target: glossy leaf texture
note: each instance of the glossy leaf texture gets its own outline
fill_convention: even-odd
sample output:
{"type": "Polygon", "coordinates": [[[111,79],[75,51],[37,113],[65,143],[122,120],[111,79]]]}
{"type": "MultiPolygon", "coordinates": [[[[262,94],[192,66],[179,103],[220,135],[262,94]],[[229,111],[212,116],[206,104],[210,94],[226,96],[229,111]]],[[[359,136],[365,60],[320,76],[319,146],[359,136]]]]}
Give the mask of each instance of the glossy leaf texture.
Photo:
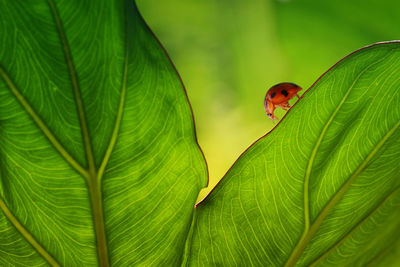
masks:
{"type": "Polygon", "coordinates": [[[392,255],[385,263],[399,264],[399,258],[393,257],[400,235],[400,42],[379,43],[356,51],[339,62],[323,75],[302,97],[273,130],[250,147],[235,163],[212,193],[197,207],[192,239],[192,245],[187,264],[194,266],[363,266],[369,264],[379,266],[379,262],[384,262],[386,255],[392,255]]]}
{"type": "Polygon", "coordinates": [[[49,264],[53,266],[136,266],[140,263],[146,266],[163,264],[179,265],[192,220],[193,206],[199,191],[206,183],[206,166],[195,137],[192,114],[182,83],[168,57],[140,16],[133,0],[107,1],[52,0],[16,1],[0,0],[0,266],[43,266],[49,264]]]}

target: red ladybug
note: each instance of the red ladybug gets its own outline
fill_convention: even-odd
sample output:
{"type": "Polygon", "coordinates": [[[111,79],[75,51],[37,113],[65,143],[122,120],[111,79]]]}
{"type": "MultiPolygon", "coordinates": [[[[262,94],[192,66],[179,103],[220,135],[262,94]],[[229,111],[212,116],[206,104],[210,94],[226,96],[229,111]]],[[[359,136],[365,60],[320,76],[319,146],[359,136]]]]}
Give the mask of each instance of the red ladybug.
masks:
{"type": "Polygon", "coordinates": [[[264,106],[267,116],[273,120],[278,118],[274,115],[274,111],[276,107],[280,107],[286,111],[291,107],[288,102],[290,100],[296,95],[299,99],[298,91],[303,89],[297,85],[293,83],[280,83],[275,85],[269,89],[266,95],[264,103],[264,106]]]}

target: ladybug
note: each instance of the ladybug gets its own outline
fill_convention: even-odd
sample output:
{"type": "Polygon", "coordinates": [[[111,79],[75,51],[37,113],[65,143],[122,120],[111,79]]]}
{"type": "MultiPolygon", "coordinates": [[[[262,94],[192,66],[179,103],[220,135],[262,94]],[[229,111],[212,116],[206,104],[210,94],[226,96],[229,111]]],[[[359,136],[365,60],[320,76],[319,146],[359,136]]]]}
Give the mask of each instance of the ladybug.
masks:
{"type": "Polygon", "coordinates": [[[264,106],[267,116],[273,120],[278,118],[274,115],[274,111],[276,107],[280,107],[286,111],[291,107],[288,102],[290,100],[296,95],[299,99],[298,91],[303,89],[297,85],[293,83],[280,83],[271,87],[266,94],[264,102],[264,106]]]}

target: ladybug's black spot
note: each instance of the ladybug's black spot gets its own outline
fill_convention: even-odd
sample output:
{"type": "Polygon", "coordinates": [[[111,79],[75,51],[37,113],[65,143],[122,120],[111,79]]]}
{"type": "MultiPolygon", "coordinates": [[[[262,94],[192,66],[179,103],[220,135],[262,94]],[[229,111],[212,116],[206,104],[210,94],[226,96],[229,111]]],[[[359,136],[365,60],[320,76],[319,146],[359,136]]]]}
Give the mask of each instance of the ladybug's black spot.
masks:
{"type": "Polygon", "coordinates": [[[282,90],[281,92],[286,98],[288,96],[288,92],[286,90],[282,90]]]}
{"type": "Polygon", "coordinates": [[[299,87],[299,86],[293,83],[288,83],[294,87],[299,87]]]}
{"type": "Polygon", "coordinates": [[[271,94],[271,98],[274,98],[276,96],[276,92],[274,92],[271,94]]]}

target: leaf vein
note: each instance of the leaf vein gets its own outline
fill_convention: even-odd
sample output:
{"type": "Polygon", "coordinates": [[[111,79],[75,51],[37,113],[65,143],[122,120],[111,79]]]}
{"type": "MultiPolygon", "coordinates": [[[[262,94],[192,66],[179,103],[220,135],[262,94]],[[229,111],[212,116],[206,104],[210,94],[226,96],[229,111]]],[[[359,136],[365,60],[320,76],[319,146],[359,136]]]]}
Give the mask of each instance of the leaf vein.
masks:
{"type": "Polygon", "coordinates": [[[333,245],[323,254],[312,262],[309,266],[315,266],[341,245],[342,244],[356,231],[374,215],[385,203],[400,191],[400,186],[393,191],[386,197],[384,198],[378,206],[367,215],[357,224],[344,236],[333,245]]]}
{"type": "Polygon", "coordinates": [[[14,96],[24,109],[30,116],[42,132],[53,146],[61,155],[72,167],[84,177],[88,177],[88,172],[71,156],[47,126],[33,108],[28,102],[17,87],[9,75],[4,68],[0,64],[0,75],[14,96]]]}
{"type": "Polygon", "coordinates": [[[14,215],[8,207],[1,197],[0,198],[0,208],[4,214],[10,222],[16,229],[25,239],[28,243],[30,243],[35,250],[52,266],[57,267],[61,266],[33,236],[19,221],[14,215]]]}

